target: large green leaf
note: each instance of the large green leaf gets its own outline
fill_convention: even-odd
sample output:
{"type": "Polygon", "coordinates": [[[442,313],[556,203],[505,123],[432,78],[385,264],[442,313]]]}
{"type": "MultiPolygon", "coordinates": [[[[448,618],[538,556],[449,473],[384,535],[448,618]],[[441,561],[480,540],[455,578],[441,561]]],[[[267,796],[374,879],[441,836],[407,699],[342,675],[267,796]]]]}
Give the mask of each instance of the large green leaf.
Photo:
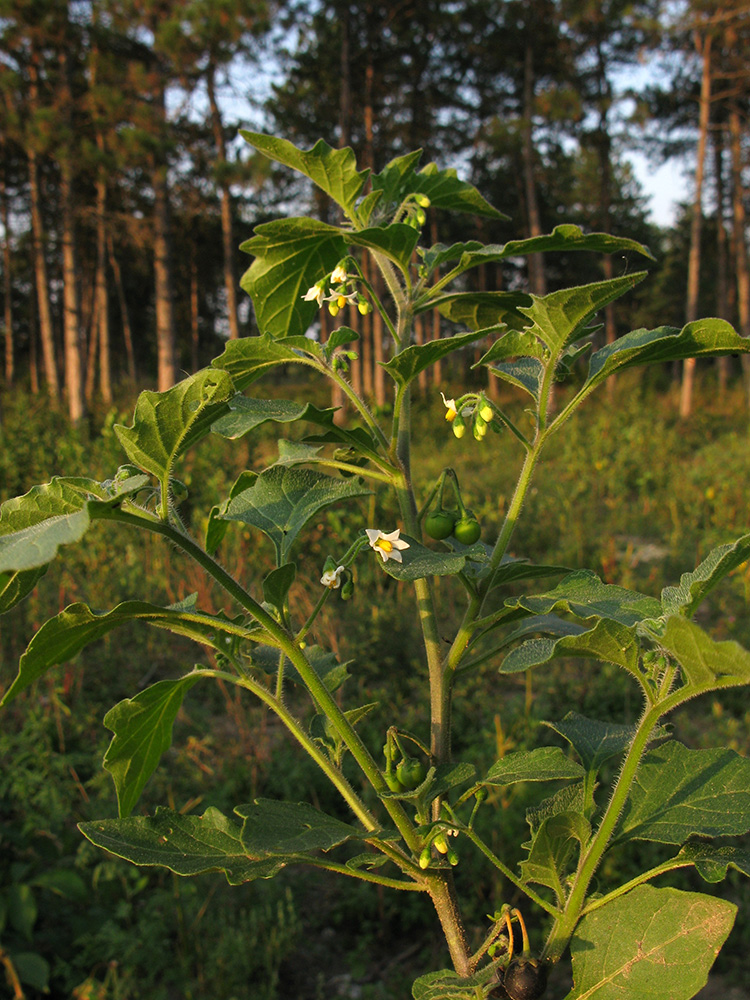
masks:
{"type": "Polygon", "coordinates": [[[86,838],[98,847],[140,866],[162,866],[180,875],[189,876],[223,870],[229,883],[235,885],[259,878],[270,878],[292,861],[305,859],[283,858],[260,859],[249,856],[240,839],[241,826],[224,816],[217,808],[209,807],[202,816],[183,815],[170,809],[157,808],[155,816],[96,821],[79,824],[79,828],[86,838]]]}
{"type": "Polygon", "coordinates": [[[538,252],[578,250],[610,254],[617,252],[635,252],[654,260],[653,256],[645,246],[631,239],[616,237],[602,233],[584,234],[580,227],[570,224],[556,226],[551,234],[510,241],[503,245],[488,245],[466,244],[459,258],[459,268],[464,270],[477,265],[516,256],[522,256],[538,252]]]}
{"type": "Polygon", "coordinates": [[[103,484],[91,479],[56,477],[46,484],[33,487],[26,495],[6,500],[0,509],[0,578],[12,597],[20,599],[27,593],[34,574],[26,575],[26,571],[37,571],[54,559],[60,546],[78,541],[88,531],[92,515],[99,509],[118,505],[125,498],[143,488],[149,482],[146,476],[125,474],[103,484]],[[25,574],[13,580],[4,574],[25,574]]]}
{"type": "Polygon", "coordinates": [[[637,729],[635,725],[621,725],[587,718],[574,712],[568,712],[562,721],[544,723],[565,738],[578,755],[587,772],[597,772],[603,763],[612,757],[621,756],[631,744],[637,729]]]}
{"type": "MultiPolygon", "coordinates": [[[[519,307],[531,305],[531,298],[528,293],[516,291],[500,291],[496,292],[458,292],[440,298],[438,308],[440,313],[448,319],[466,326],[473,330],[485,329],[503,324],[512,329],[519,329],[528,325],[528,319],[519,312],[519,307]]],[[[427,302],[426,308],[431,307],[431,303],[427,302]]]]}
{"type": "Polygon", "coordinates": [[[278,565],[286,564],[292,546],[307,522],[331,504],[369,494],[368,490],[358,478],[338,479],[307,469],[293,467],[275,466],[261,473],[250,487],[231,498],[217,516],[222,519],[239,521],[258,528],[271,538],[276,548],[278,565]]]}
{"type": "Polygon", "coordinates": [[[474,1000],[485,995],[483,988],[496,979],[499,973],[498,968],[492,965],[487,965],[470,977],[461,977],[451,970],[442,970],[431,972],[418,978],[412,985],[412,994],[413,1000],[474,1000]]]}
{"type": "Polygon", "coordinates": [[[422,371],[438,360],[472,343],[492,331],[481,330],[430,341],[421,345],[411,345],[382,365],[399,385],[406,386],[422,371]]]}
{"type": "Polygon", "coordinates": [[[23,571],[8,571],[0,573],[0,614],[5,613],[26,597],[35,587],[40,578],[47,572],[47,565],[23,571]]]}
{"type": "Polygon", "coordinates": [[[482,780],[484,784],[504,786],[519,782],[582,779],[585,771],[578,763],[566,757],[560,747],[538,747],[530,751],[518,751],[508,754],[493,765],[482,780]]]}
{"type": "Polygon", "coordinates": [[[422,156],[422,150],[418,149],[393,159],[378,173],[373,173],[370,179],[373,192],[377,192],[379,196],[377,204],[384,202],[388,208],[396,207],[403,199],[406,193],[411,189],[405,178],[412,178],[422,156]]]}
{"type": "Polygon", "coordinates": [[[695,570],[681,575],[679,586],[663,588],[661,596],[662,605],[666,615],[679,614],[691,616],[708,593],[733,570],[750,558],[750,534],[745,534],[734,542],[719,546],[711,551],[695,570]]]}
{"type": "Polygon", "coordinates": [[[456,574],[462,570],[466,562],[466,555],[458,552],[435,551],[422,545],[410,536],[402,535],[401,539],[409,543],[409,548],[402,551],[402,563],[390,559],[383,564],[384,571],[395,579],[405,581],[411,581],[432,576],[443,576],[456,574]]]}
{"type": "Polygon", "coordinates": [[[419,232],[412,227],[403,223],[394,223],[388,226],[370,228],[347,233],[346,237],[351,244],[367,248],[384,255],[399,266],[403,270],[408,269],[419,238],[419,232]]]}
{"type": "Polygon", "coordinates": [[[712,690],[750,684],[750,653],[733,640],[716,642],[696,624],[680,615],[671,615],[662,629],[653,630],[650,622],[645,624],[644,628],[661,648],[677,660],[681,667],[686,683],[682,691],[687,698],[712,690]]]}
{"type": "Polygon", "coordinates": [[[580,848],[586,845],[590,837],[591,831],[590,825],[584,816],[577,812],[563,812],[545,819],[534,835],[527,859],[520,864],[523,882],[540,884],[553,890],[558,904],[563,905],[567,894],[566,890],[567,878],[575,864],[580,848]]]}
{"type": "Polygon", "coordinates": [[[143,391],[138,398],[131,427],[116,425],[115,431],[130,460],[140,468],[154,475],[164,482],[171,474],[175,460],[195,443],[210,432],[211,425],[234,393],[234,386],[228,373],[208,367],[163,392],[143,391]]]}
{"type": "Polygon", "coordinates": [[[142,691],[133,698],[124,700],[113,707],[104,717],[104,725],[115,734],[105,754],[102,766],[111,773],[116,788],[120,817],[129,816],[138,800],[145,785],[155,770],[162,755],[171,745],[173,724],[186,693],[199,679],[199,674],[187,675],[179,679],[160,681],[142,691]]]}
{"type": "Polygon", "coordinates": [[[583,336],[590,321],[596,313],[637,285],[649,272],[641,271],[609,280],[586,285],[562,289],[541,297],[532,294],[532,304],[528,307],[520,307],[519,311],[532,321],[532,325],[527,332],[535,335],[548,349],[553,360],[557,360],[567,345],[575,342],[583,336]]]}
{"type": "Polygon", "coordinates": [[[270,159],[292,168],[308,177],[349,214],[369,175],[369,170],[357,172],[355,154],[351,148],[334,149],[321,139],[309,151],[301,150],[286,140],[272,136],[240,129],[240,135],[251,145],[270,159]]]}
{"type": "Polygon", "coordinates": [[[613,585],[605,585],[592,571],[580,570],[567,575],[554,589],[540,595],[508,599],[505,604],[509,607],[522,607],[534,614],[549,614],[554,612],[567,611],[582,619],[595,617],[608,619],[626,626],[632,626],[645,619],[657,617],[661,611],[661,605],[656,599],[613,585]]]}
{"type": "Polygon", "coordinates": [[[308,218],[290,218],[262,224],[256,227],[254,236],[239,247],[256,258],[241,279],[241,286],[251,296],[260,330],[274,337],[303,336],[319,310],[316,300],[304,301],[304,296],[308,289],[333,269],[346,252],[347,244],[340,229],[317,220],[308,218]]]}
{"type": "Polygon", "coordinates": [[[514,361],[497,364],[489,366],[489,370],[492,374],[517,387],[522,389],[531,395],[534,400],[538,402],[544,371],[543,364],[535,357],[521,357],[514,361]]]}
{"type": "Polygon", "coordinates": [[[536,358],[542,360],[547,356],[544,346],[530,330],[512,330],[497,339],[474,367],[498,361],[502,362],[515,358],[536,358]]]}
{"type": "Polygon", "coordinates": [[[311,403],[280,399],[260,399],[236,395],[228,404],[228,412],[215,421],[211,428],[213,432],[230,439],[236,439],[248,433],[267,421],[282,423],[290,423],[300,420],[310,420],[317,423],[323,422],[325,417],[330,414],[331,422],[336,409],[320,410],[311,403]]]}
{"type": "Polygon", "coordinates": [[[567,635],[531,639],[512,650],[504,659],[500,668],[500,673],[517,673],[549,662],[555,658],[568,656],[587,657],[621,666],[636,676],[640,676],[638,670],[639,644],[635,636],[635,628],[607,619],[599,619],[591,629],[567,635]]]}
{"type": "Polygon", "coordinates": [[[736,909],[734,904],[705,895],[643,885],[624,896],[589,914],[579,923],[571,943],[574,986],[564,1000],[690,1000],[707,982],[708,972],[733,925],[736,909]]]}
{"type": "Polygon", "coordinates": [[[676,861],[684,861],[694,866],[699,875],[706,881],[710,883],[718,883],[725,878],[730,867],[745,875],[750,877],[750,850],[728,845],[719,845],[698,841],[684,845],[676,857],[676,861]]]}
{"type": "Polygon", "coordinates": [[[328,850],[351,839],[360,839],[367,834],[350,825],[325,814],[306,803],[257,799],[253,803],[237,806],[234,811],[244,819],[241,836],[242,844],[248,854],[259,857],[305,853],[315,850],[328,850]]]}
{"type": "Polygon", "coordinates": [[[283,364],[296,363],[304,363],[309,360],[298,350],[264,333],[260,336],[246,337],[229,341],[226,345],[223,353],[211,362],[212,367],[226,370],[230,375],[236,389],[241,391],[264,375],[269,369],[283,364]]]}
{"type": "Polygon", "coordinates": [[[190,601],[169,608],[141,601],[127,601],[108,612],[95,612],[83,603],[73,604],[45,623],[34,636],[20,660],[18,674],[0,704],[6,704],[52,667],[70,661],[85,647],[121,625],[137,620],[186,636],[214,648],[222,649],[222,638],[237,634],[238,628],[223,615],[215,616],[196,611],[190,601]]]}
{"type": "Polygon", "coordinates": [[[709,318],[690,323],[681,329],[666,326],[651,330],[640,329],[629,333],[595,352],[590,359],[588,377],[582,391],[589,391],[616,371],[631,367],[695,357],[750,352],[750,340],[739,336],[729,323],[721,319],[709,318]]]}
{"type": "Polygon", "coordinates": [[[743,834],[750,831],[750,760],[729,749],[705,750],[690,750],[676,741],[670,741],[648,752],[643,760],[622,815],[617,841],[646,840],[669,844],[682,844],[691,836],[712,837],[743,834]]]}

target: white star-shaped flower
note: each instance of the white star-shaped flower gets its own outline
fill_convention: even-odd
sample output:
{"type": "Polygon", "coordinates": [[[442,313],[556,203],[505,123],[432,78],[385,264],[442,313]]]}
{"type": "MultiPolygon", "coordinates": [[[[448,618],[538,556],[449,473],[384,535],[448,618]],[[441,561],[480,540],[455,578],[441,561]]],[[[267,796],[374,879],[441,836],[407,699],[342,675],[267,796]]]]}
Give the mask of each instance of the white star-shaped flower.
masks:
{"type": "Polygon", "coordinates": [[[324,292],[321,284],[315,284],[309,288],[305,295],[302,297],[304,301],[316,301],[319,307],[321,306],[324,298],[324,292]]]}
{"type": "Polygon", "coordinates": [[[347,280],[347,271],[340,263],[333,271],[331,274],[331,282],[334,284],[341,284],[347,280]]]}
{"type": "Polygon", "coordinates": [[[456,404],[454,399],[447,399],[441,390],[441,396],[446,407],[447,411],[444,418],[449,422],[452,422],[457,417],[457,411],[456,404]]]}
{"type": "Polygon", "coordinates": [[[366,531],[370,546],[380,555],[384,563],[391,559],[400,563],[403,561],[401,551],[410,548],[409,544],[399,538],[400,533],[400,529],[396,529],[392,532],[387,534],[377,529],[368,529],[366,531]]]}

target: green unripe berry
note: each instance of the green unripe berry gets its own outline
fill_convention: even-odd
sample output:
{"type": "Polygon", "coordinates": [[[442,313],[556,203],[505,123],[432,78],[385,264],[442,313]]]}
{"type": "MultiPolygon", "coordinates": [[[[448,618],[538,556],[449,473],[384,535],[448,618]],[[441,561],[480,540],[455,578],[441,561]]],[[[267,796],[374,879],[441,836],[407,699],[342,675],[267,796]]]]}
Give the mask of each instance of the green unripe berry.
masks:
{"type": "Polygon", "coordinates": [[[428,536],[437,540],[441,540],[450,536],[453,532],[455,521],[455,517],[451,512],[440,509],[437,509],[428,514],[425,520],[425,530],[428,536]]]}
{"type": "Polygon", "coordinates": [[[467,514],[456,523],[453,533],[456,540],[465,545],[471,545],[475,543],[479,540],[481,533],[481,527],[478,521],[471,515],[467,514]]]}
{"type": "Polygon", "coordinates": [[[416,758],[408,757],[404,757],[398,765],[396,769],[396,776],[404,788],[408,790],[416,789],[424,780],[426,776],[426,770],[423,763],[416,758]]]}

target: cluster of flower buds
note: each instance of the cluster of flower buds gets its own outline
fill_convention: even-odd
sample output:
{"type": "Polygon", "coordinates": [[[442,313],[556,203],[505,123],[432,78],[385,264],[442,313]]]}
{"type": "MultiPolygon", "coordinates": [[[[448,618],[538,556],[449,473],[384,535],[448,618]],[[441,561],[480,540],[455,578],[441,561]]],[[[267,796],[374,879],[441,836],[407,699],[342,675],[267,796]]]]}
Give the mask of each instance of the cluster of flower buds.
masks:
{"type": "Polygon", "coordinates": [[[336,266],[332,272],[311,286],[302,298],[306,301],[316,301],[319,306],[327,302],[330,315],[335,317],[346,304],[355,304],[361,315],[366,315],[373,310],[368,300],[354,287],[354,282],[359,279],[357,275],[349,273],[347,269],[348,257],[336,266]]]}
{"type": "Polygon", "coordinates": [[[426,214],[425,209],[429,207],[431,203],[429,197],[420,193],[414,193],[408,202],[404,206],[406,214],[404,222],[416,229],[420,229],[426,223],[426,214]]]}
{"type": "Polygon", "coordinates": [[[453,399],[449,399],[441,392],[442,399],[446,409],[445,419],[451,424],[454,435],[459,439],[464,436],[468,423],[471,422],[473,437],[480,442],[485,436],[494,415],[494,409],[483,393],[468,393],[457,402],[453,399]]]}

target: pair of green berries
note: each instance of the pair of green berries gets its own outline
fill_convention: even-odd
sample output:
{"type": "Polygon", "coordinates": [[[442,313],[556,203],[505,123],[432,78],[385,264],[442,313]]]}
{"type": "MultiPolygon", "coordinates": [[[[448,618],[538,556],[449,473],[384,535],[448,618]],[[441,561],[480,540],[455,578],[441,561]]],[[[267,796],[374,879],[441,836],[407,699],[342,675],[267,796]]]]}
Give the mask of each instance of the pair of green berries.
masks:
{"type": "Polygon", "coordinates": [[[437,508],[425,517],[424,527],[427,534],[435,540],[443,540],[452,535],[456,540],[465,545],[471,545],[479,540],[481,533],[481,527],[479,522],[470,511],[465,511],[460,517],[457,512],[437,508]]]}
{"type": "Polygon", "coordinates": [[[414,790],[424,781],[427,773],[425,766],[418,758],[404,756],[394,770],[392,760],[388,759],[385,775],[386,782],[391,792],[402,792],[414,790]]]}

